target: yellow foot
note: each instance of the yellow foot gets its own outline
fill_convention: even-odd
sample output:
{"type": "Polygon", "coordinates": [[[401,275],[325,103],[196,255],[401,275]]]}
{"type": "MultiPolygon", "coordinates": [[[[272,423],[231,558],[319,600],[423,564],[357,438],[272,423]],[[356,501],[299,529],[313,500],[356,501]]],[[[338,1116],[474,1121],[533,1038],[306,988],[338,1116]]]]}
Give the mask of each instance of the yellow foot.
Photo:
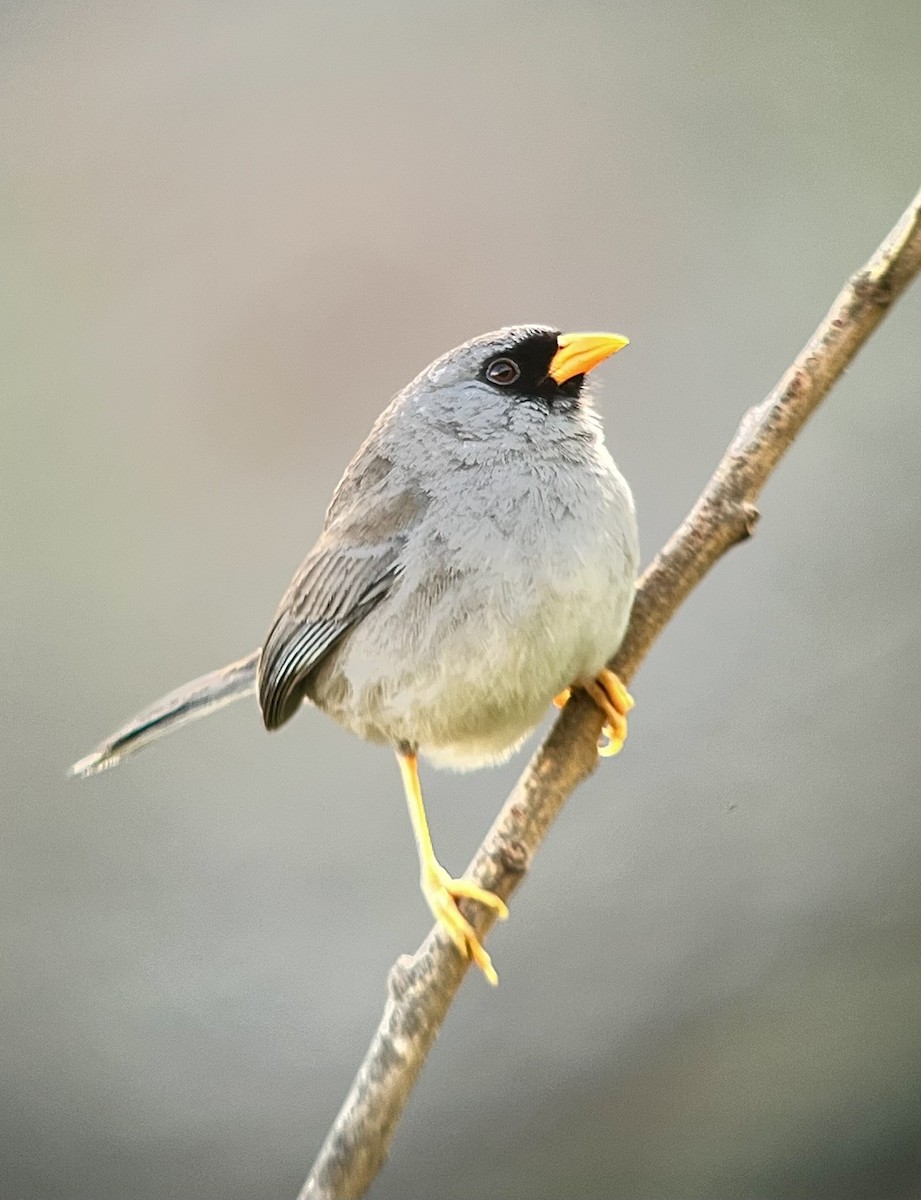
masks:
{"type": "Polygon", "coordinates": [[[424,869],[421,882],[422,890],[431,911],[460,953],[466,958],[470,958],[482,971],[489,982],[495,986],[499,981],[489,956],[472,927],[458,909],[456,901],[463,898],[472,900],[491,908],[500,920],[508,917],[508,909],[504,902],[496,895],[465,879],[454,879],[436,862],[424,869]]]}
{"type": "Polygon", "coordinates": [[[627,734],[627,714],[634,706],[635,702],[618,676],[605,667],[594,680],[583,682],[582,685],[607,719],[603,731],[608,739],[607,743],[599,747],[599,755],[610,756],[618,753],[623,747],[627,734]]]}
{"type": "MultiPolygon", "coordinates": [[[[605,667],[595,679],[579,681],[577,686],[582,687],[596,703],[606,719],[603,732],[608,741],[599,744],[598,754],[605,757],[617,754],[623,747],[627,734],[626,714],[634,707],[635,702],[618,676],[605,667]]],[[[568,688],[554,698],[553,703],[559,708],[565,707],[572,690],[568,688]]]]}

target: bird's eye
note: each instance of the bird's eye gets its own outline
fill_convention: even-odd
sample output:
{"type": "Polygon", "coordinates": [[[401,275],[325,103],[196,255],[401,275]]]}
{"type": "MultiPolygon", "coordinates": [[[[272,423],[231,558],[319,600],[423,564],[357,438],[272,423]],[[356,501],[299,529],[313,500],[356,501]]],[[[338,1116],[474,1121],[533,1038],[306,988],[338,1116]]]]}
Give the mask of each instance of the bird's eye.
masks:
{"type": "Polygon", "coordinates": [[[511,359],[502,357],[494,360],[488,364],[485,373],[486,379],[493,384],[500,386],[508,386],[517,381],[521,373],[517,364],[511,359]]]}

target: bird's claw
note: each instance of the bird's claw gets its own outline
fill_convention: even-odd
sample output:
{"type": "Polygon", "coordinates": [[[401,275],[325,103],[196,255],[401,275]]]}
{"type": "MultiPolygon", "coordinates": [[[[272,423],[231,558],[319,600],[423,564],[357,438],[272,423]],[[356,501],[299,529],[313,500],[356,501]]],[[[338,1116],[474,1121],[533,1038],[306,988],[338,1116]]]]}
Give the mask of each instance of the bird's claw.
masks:
{"type": "Polygon", "coordinates": [[[509,909],[501,898],[467,879],[455,879],[437,862],[425,869],[421,882],[423,894],[436,920],[463,957],[468,958],[478,966],[490,983],[496,986],[498,977],[490,957],[470,924],[461,913],[457,905],[458,899],[469,899],[492,909],[498,919],[507,919],[509,909]]]}
{"type": "MultiPolygon", "coordinates": [[[[616,673],[605,668],[593,679],[579,681],[578,686],[582,687],[592,699],[605,717],[602,733],[605,740],[599,741],[598,752],[601,757],[609,757],[618,754],[623,747],[627,734],[627,714],[635,705],[634,700],[616,673]]],[[[561,709],[567,703],[572,691],[568,688],[554,698],[554,704],[561,709]]]]}

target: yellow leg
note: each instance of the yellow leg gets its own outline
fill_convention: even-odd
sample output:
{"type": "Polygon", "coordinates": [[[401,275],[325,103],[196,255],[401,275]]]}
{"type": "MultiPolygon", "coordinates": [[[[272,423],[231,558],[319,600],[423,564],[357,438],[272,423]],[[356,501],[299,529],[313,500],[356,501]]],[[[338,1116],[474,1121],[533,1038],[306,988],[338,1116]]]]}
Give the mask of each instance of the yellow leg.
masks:
{"type": "MultiPolygon", "coordinates": [[[[582,687],[595,702],[607,720],[603,732],[609,741],[599,746],[599,754],[606,757],[616,754],[622,749],[627,735],[627,714],[634,706],[635,702],[618,676],[605,667],[595,679],[579,681],[578,686],[582,687]]],[[[572,689],[566,689],[553,699],[556,706],[562,708],[569,699],[572,689]]]]}
{"type": "Polygon", "coordinates": [[[416,756],[397,752],[398,759],[419,856],[421,871],[421,889],[434,916],[461,954],[471,959],[482,971],[491,984],[497,984],[498,978],[490,958],[470,924],[459,911],[456,901],[461,898],[474,900],[494,910],[500,919],[508,917],[508,908],[499,897],[468,880],[452,878],[436,859],[423,804],[416,756]]]}

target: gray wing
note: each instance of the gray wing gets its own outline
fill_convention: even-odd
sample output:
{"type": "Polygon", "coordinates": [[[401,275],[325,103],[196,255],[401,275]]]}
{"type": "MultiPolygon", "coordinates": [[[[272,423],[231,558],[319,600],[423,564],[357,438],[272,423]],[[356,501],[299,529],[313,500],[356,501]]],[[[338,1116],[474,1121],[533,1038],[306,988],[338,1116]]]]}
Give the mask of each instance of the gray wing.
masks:
{"type": "Polygon", "coordinates": [[[428,495],[386,456],[377,426],[344,474],[330,505],[322,535],[290,585],[280,605],[261,655],[258,676],[258,697],[265,725],[270,731],[286,723],[310,693],[311,676],[339,642],[387,596],[402,572],[402,550],[429,503],[428,495]]]}
{"type": "Polygon", "coordinates": [[[270,730],[277,728],[293,716],[308,693],[311,675],[347,632],[359,622],[387,595],[402,570],[398,558],[401,544],[392,542],[372,549],[325,547],[321,543],[305,562],[283,601],[262,652],[258,680],[258,696],[265,726],[270,730]]]}

